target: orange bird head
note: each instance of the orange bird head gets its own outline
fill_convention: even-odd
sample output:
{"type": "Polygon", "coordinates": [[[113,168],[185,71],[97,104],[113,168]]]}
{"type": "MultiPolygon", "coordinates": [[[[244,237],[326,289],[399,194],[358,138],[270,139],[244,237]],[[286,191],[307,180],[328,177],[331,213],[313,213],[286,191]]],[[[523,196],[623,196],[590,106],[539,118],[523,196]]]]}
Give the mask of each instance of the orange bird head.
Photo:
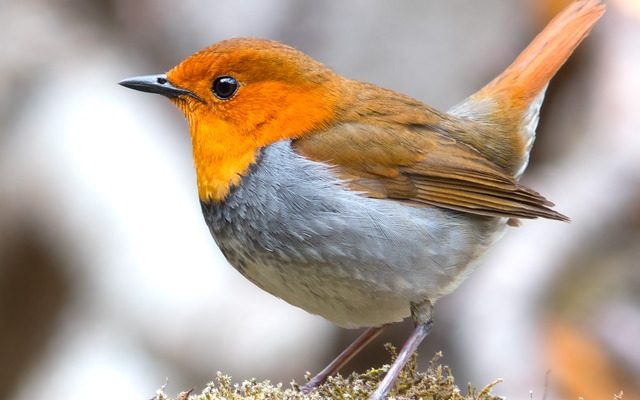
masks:
{"type": "Polygon", "coordinates": [[[126,87],[166,95],[184,112],[189,124],[200,199],[204,201],[222,201],[253,163],[260,148],[281,139],[294,138],[329,124],[334,117],[341,86],[345,80],[320,63],[293,48],[274,41],[258,39],[232,39],[219,42],[188,57],[166,74],[133,78],[120,82],[126,87]]]}

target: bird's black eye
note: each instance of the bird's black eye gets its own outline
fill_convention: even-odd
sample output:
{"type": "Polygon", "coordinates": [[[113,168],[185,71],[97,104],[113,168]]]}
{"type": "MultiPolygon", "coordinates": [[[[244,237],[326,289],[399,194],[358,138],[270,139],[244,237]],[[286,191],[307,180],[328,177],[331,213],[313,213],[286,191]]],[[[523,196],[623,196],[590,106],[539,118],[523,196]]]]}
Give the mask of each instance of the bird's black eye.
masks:
{"type": "Polygon", "coordinates": [[[237,90],[239,85],[236,79],[230,76],[222,76],[215,78],[212,84],[212,91],[214,95],[220,99],[225,100],[230,98],[234,95],[237,90]]]}

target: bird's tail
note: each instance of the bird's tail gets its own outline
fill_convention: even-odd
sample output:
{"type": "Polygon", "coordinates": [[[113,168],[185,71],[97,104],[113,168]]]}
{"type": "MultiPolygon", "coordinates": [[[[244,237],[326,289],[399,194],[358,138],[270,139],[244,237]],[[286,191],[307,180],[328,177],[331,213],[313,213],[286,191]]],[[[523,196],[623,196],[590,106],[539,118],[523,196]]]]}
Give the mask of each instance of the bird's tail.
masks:
{"type": "Polygon", "coordinates": [[[556,16],[502,74],[450,111],[454,115],[475,120],[487,125],[486,135],[490,136],[487,146],[497,147],[503,154],[502,165],[517,177],[526,169],[529,151],[534,141],[539,111],[547,85],[550,80],[587,35],[606,9],[601,0],[577,0],[556,16]]]}

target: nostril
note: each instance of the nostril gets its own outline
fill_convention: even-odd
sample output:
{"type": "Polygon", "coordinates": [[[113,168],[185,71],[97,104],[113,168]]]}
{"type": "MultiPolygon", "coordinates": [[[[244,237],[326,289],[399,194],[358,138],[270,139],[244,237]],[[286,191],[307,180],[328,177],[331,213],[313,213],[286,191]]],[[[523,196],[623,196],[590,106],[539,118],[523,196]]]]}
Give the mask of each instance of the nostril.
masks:
{"type": "Polygon", "coordinates": [[[167,79],[163,77],[158,77],[156,81],[158,82],[156,83],[163,85],[167,83],[167,79]]]}

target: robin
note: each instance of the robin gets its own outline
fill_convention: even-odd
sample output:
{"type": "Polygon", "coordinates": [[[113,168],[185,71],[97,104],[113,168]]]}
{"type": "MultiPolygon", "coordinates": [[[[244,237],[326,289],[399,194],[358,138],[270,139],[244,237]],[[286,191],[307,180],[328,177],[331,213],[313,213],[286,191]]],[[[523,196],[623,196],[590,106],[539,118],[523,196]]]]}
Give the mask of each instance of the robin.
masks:
{"type": "Polygon", "coordinates": [[[189,124],[201,208],[211,234],[230,264],[254,284],[291,304],[321,316],[344,328],[369,327],[359,338],[322,371],[301,388],[307,393],[335,372],[388,325],[411,316],[416,326],[371,399],[386,397],[400,371],[432,327],[433,305],[438,299],[454,290],[470,272],[476,260],[497,240],[507,225],[537,217],[566,221],[567,217],[550,208],[554,205],[537,192],[517,183],[528,163],[546,85],[603,14],[605,7],[599,0],[578,0],[571,4],[551,22],[500,76],[447,112],[441,112],[413,98],[363,82],[345,78],[296,49],[274,41],[251,38],[226,39],[192,55],[165,74],[130,78],[119,83],[128,88],[164,95],[183,111],[189,124]]]}

